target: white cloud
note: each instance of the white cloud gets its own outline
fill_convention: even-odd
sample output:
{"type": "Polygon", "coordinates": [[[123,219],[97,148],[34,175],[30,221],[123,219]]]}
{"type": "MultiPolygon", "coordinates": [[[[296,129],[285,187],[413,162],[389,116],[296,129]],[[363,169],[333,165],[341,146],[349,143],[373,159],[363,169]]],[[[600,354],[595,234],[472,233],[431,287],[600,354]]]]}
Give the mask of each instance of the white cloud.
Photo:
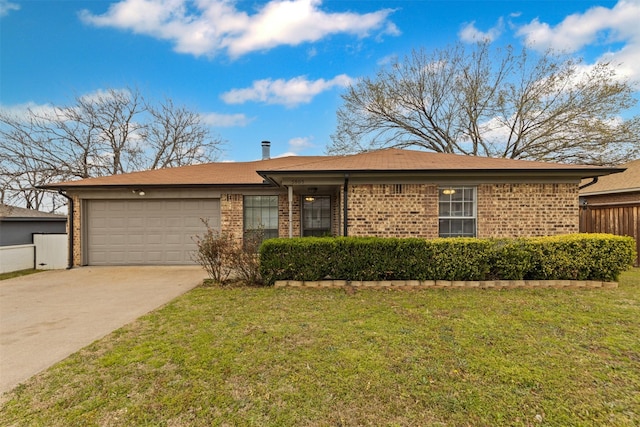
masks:
{"type": "Polygon", "coordinates": [[[363,38],[374,32],[396,35],[400,32],[388,19],[393,10],[385,9],[363,14],[349,12],[330,13],[320,10],[321,0],[272,0],[261,7],[253,14],[238,10],[234,1],[224,0],[122,0],[114,4],[103,15],[95,15],[87,10],[80,11],[80,17],[84,23],[101,27],[114,27],[172,42],[176,51],[182,53],[213,56],[224,50],[232,57],[238,57],[254,51],[270,49],[282,45],[294,46],[307,42],[313,42],[334,34],[350,34],[363,38]]]}
{"type": "Polygon", "coordinates": [[[398,61],[398,55],[394,53],[394,54],[387,55],[383,57],[376,61],[377,65],[381,66],[385,66],[391,64],[392,64],[398,61]]]}
{"type": "Polygon", "coordinates": [[[7,0],[0,0],[0,17],[3,17],[7,15],[12,11],[18,10],[20,9],[20,5],[16,3],[13,3],[7,0]]]}
{"type": "Polygon", "coordinates": [[[27,102],[27,103],[12,105],[0,105],[0,113],[10,116],[19,120],[25,120],[29,115],[29,110],[40,117],[52,117],[56,111],[55,107],[49,104],[37,104],[33,102],[27,102]]]}
{"type": "Polygon", "coordinates": [[[243,114],[229,114],[209,113],[200,114],[205,124],[216,127],[243,127],[250,123],[253,119],[248,118],[243,114]]]}
{"type": "Polygon", "coordinates": [[[296,137],[289,140],[289,147],[292,152],[297,153],[306,149],[315,147],[316,146],[312,143],[313,137],[296,137]]]}
{"type": "Polygon", "coordinates": [[[319,79],[314,81],[309,80],[303,76],[296,77],[289,80],[279,79],[278,80],[266,79],[255,81],[251,87],[239,89],[233,89],[222,94],[221,97],[226,103],[233,104],[241,104],[249,101],[283,105],[288,107],[292,107],[302,103],[309,103],[314,97],[322,92],[333,89],[335,87],[345,87],[352,83],[352,79],[346,75],[342,74],[337,76],[330,80],[319,79]]]}
{"type": "Polygon", "coordinates": [[[296,156],[298,155],[294,152],[286,152],[279,154],[271,157],[275,158],[280,158],[287,157],[296,156]]]}
{"type": "Polygon", "coordinates": [[[552,49],[569,53],[573,53],[591,45],[610,46],[611,50],[602,56],[601,60],[610,61],[615,64],[622,63],[617,69],[618,75],[640,81],[640,69],[636,68],[640,61],[640,27],[638,17],[640,17],[640,0],[621,0],[611,8],[598,6],[589,9],[583,13],[578,13],[567,16],[563,21],[554,26],[536,19],[518,29],[517,35],[523,37],[526,44],[535,49],[541,51],[552,49]],[[622,43],[623,47],[614,50],[617,43],[622,43]]]}
{"type": "Polygon", "coordinates": [[[504,21],[501,17],[495,26],[484,32],[478,29],[475,25],[475,21],[467,24],[460,30],[459,35],[460,39],[464,42],[473,43],[484,41],[494,42],[502,33],[504,29],[504,21]]]}

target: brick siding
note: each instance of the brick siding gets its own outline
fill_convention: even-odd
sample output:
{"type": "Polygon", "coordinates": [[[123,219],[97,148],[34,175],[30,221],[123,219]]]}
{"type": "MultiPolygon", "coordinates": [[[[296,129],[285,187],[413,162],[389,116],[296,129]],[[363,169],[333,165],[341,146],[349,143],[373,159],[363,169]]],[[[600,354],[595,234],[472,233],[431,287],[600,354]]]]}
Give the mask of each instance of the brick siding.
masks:
{"type": "Polygon", "coordinates": [[[364,185],[350,185],[348,191],[348,235],[353,236],[405,237],[415,237],[434,238],[438,236],[438,197],[436,185],[404,184],[400,186],[393,184],[368,184],[364,185]]]}
{"type": "MultiPolygon", "coordinates": [[[[289,209],[288,194],[279,195],[279,213],[278,215],[279,237],[289,237],[289,209]]],[[[300,212],[300,197],[294,194],[292,202],[292,233],[293,237],[299,237],[300,235],[301,226],[300,219],[301,219],[300,212]]]]}
{"type": "MultiPolygon", "coordinates": [[[[578,232],[578,184],[483,184],[477,186],[477,237],[505,237],[558,235],[578,232]]],[[[348,197],[348,231],[350,236],[409,237],[438,238],[438,186],[434,184],[405,184],[401,186],[394,185],[373,184],[350,186],[348,197]]]]}
{"type": "Polygon", "coordinates": [[[231,233],[236,240],[243,240],[243,223],[244,219],[243,214],[243,195],[239,194],[222,194],[220,200],[220,226],[222,231],[231,233]]]}
{"type": "Polygon", "coordinates": [[[82,258],[82,248],[81,244],[82,240],[81,232],[82,228],[81,217],[82,219],[82,205],[79,196],[72,196],[74,208],[73,215],[73,255],[72,266],[79,266],[83,265],[82,258]]]}
{"type": "Polygon", "coordinates": [[[512,237],[541,236],[577,233],[579,229],[578,202],[578,184],[484,184],[478,186],[477,195],[478,200],[477,213],[477,237],[512,237]]]}

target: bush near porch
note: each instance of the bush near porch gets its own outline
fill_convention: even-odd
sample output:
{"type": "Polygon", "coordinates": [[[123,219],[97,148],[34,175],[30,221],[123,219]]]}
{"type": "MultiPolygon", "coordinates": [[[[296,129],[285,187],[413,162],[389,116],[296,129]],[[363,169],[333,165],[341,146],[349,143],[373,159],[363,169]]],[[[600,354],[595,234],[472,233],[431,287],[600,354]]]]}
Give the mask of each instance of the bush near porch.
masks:
{"type": "Polygon", "coordinates": [[[622,271],[627,269],[635,258],[635,244],[633,238],[603,234],[573,234],[563,236],[507,239],[452,238],[428,240],[415,238],[390,238],[356,237],[273,239],[264,242],[260,249],[260,270],[265,284],[272,285],[278,280],[296,280],[311,281],[328,279],[375,281],[376,280],[592,280],[615,281],[622,271]]]}

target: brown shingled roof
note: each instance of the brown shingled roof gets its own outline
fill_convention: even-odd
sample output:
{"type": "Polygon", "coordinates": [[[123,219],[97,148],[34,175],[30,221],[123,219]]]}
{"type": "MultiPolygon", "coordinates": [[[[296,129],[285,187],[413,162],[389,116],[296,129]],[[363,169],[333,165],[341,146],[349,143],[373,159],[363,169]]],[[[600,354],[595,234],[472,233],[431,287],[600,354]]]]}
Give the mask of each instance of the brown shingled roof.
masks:
{"type": "Polygon", "coordinates": [[[48,185],[43,188],[69,188],[140,185],[145,186],[255,185],[263,184],[266,177],[281,174],[290,173],[385,172],[406,172],[473,171],[484,172],[507,171],[513,172],[528,171],[539,173],[552,172],[570,173],[580,177],[589,177],[619,172],[619,169],[589,166],[569,165],[498,158],[490,158],[397,149],[392,148],[357,154],[340,156],[294,156],[247,162],[222,162],[138,172],[104,177],[91,178],[48,185]]]}
{"type": "Polygon", "coordinates": [[[107,186],[154,185],[241,185],[262,184],[264,180],[256,171],[261,168],[281,167],[307,161],[313,161],[322,157],[305,157],[292,156],[287,157],[248,162],[218,162],[186,166],[128,173],[110,176],[90,178],[74,181],[70,181],[44,186],[46,188],[57,188],[107,186]]]}
{"type": "Polygon", "coordinates": [[[320,157],[310,161],[287,164],[280,166],[274,165],[260,170],[267,172],[284,172],[355,171],[416,171],[427,170],[436,171],[469,170],[483,171],[490,170],[589,170],[595,171],[602,168],[580,165],[571,165],[500,158],[492,158],[410,150],[389,148],[351,155],[320,157]]]}
{"type": "Polygon", "coordinates": [[[582,195],[590,195],[625,192],[631,192],[640,191],[640,159],[628,163],[620,166],[627,169],[624,172],[616,174],[600,177],[597,183],[583,189],[580,193],[582,195]]]}

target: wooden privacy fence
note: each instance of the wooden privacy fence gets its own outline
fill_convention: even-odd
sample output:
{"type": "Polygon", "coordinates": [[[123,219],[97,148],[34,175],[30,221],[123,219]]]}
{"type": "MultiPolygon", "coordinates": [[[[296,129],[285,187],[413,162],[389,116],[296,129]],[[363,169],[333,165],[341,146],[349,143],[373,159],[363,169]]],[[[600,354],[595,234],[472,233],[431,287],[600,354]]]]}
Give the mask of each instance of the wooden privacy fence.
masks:
{"type": "Polygon", "coordinates": [[[580,232],[589,233],[607,233],[624,236],[632,236],[636,241],[636,249],[638,253],[638,257],[635,262],[635,266],[640,266],[640,203],[608,203],[606,204],[588,204],[582,207],[580,211],[580,232]]]}

